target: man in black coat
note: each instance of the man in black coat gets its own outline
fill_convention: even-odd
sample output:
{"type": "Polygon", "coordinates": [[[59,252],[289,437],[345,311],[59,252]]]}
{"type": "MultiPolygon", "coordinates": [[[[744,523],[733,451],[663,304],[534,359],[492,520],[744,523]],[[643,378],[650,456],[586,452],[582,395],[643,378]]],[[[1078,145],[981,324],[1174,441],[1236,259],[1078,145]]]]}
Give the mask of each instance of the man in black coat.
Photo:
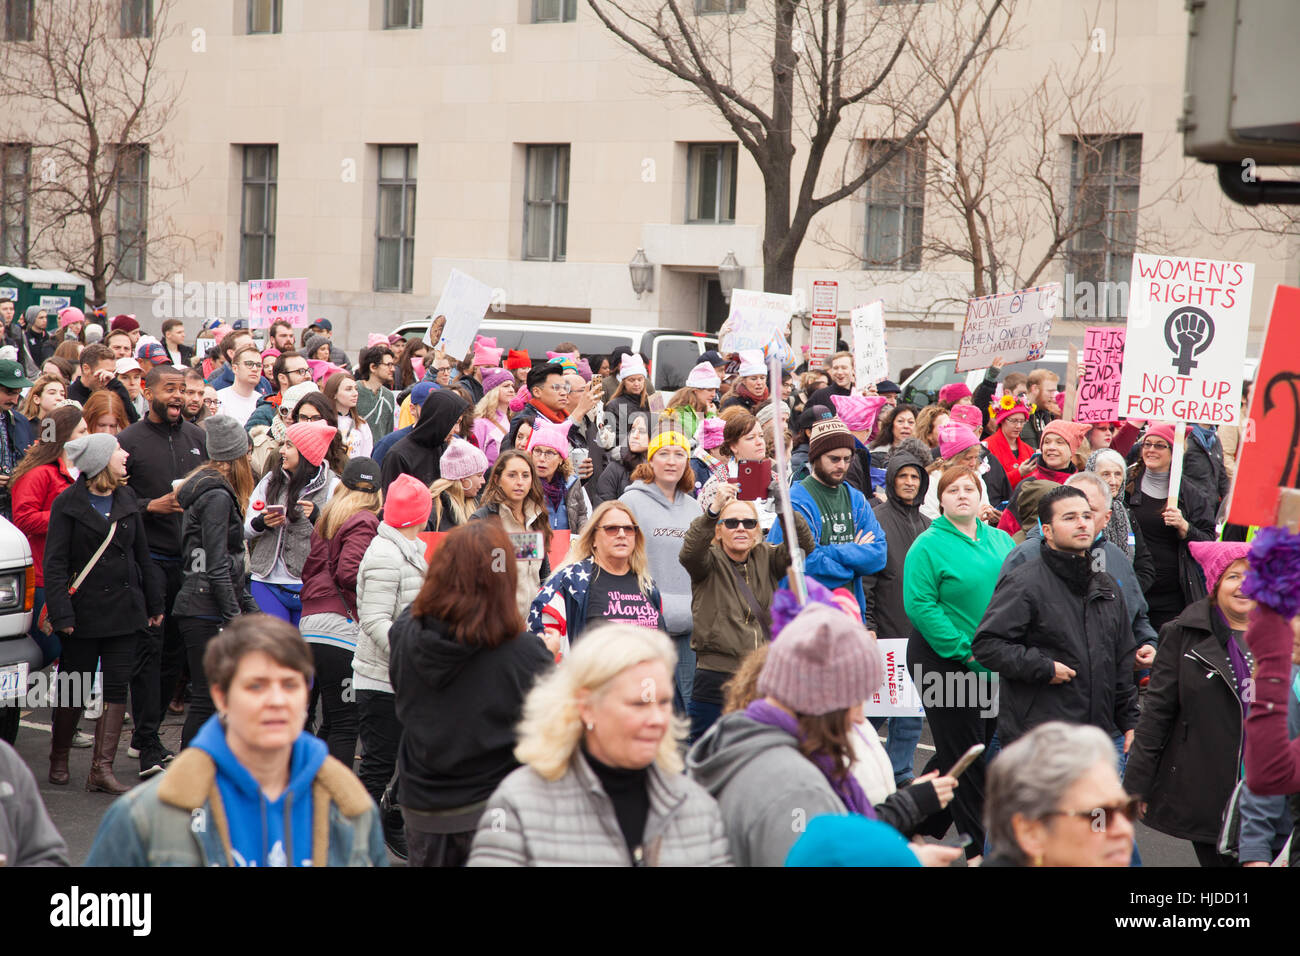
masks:
{"type": "Polygon", "coordinates": [[[456,393],[445,389],[431,394],[422,406],[420,416],[410,433],[393,445],[384,457],[382,465],[382,483],[385,491],[400,473],[410,474],[427,485],[440,478],[440,460],[455,425],[469,407],[468,403],[456,393]]]}
{"type": "Polygon", "coordinates": [[[560,425],[567,419],[571,424],[567,435],[570,447],[587,450],[588,458],[578,467],[578,477],[585,483],[595,475],[595,465],[589,447],[588,425],[594,433],[594,426],[587,422],[586,416],[596,402],[595,395],[589,391],[571,392],[563,367],[555,362],[532,369],[527,376],[527,385],[531,398],[521,411],[512,417],[507,435],[501,442],[501,451],[513,449],[525,450],[527,442],[517,440],[521,427],[527,425],[530,431],[539,416],[553,424],[560,425]]]}
{"type": "Polygon", "coordinates": [[[1228,492],[1230,483],[1224,461],[1222,444],[1213,426],[1190,425],[1187,430],[1183,467],[1183,482],[1195,484],[1212,503],[1216,514],[1228,492]]]}
{"type": "Polygon", "coordinates": [[[971,645],[974,658],[983,666],[1001,675],[997,736],[1004,747],[1039,724],[1053,720],[1090,724],[1105,731],[1128,751],[1138,719],[1137,692],[1132,676],[1136,646],[1130,615],[1119,586],[1111,575],[1095,568],[1089,550],[1095,537],[1093,516],[1085,493],[1075,486],[1059,486],[1044,494],[1038,511],[1044,538],[1040,560],[1023,564],[1001,577],[971,645]]]}

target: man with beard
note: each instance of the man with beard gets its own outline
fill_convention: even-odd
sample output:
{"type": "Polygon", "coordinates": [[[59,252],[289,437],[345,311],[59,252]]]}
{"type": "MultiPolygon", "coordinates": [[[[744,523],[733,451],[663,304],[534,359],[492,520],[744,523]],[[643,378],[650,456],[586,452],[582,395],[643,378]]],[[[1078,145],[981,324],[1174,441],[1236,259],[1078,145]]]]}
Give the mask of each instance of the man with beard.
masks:
{"type": "Polygon", "coordinates": [[[188,368],[183,371],[185,381],[183,415],[186,421],[193,423],[198,423],[204,408],[204,389],[205,383],[201,372],[194,368],[188,368]]]}
{"type": "Polygon", "coordinates": [[[165,618],[162,626],[147,628],[147,640],[138,641],[131,679],[133,730],[128,756],[139,756],[141,778],[160,773],[174,754],[162,744],[159,734],[163,711],[178,681],[184,660],[184,646],[171,609],[183,579],[182,560],[202,560],[202,555],[182,556],[182,510],[172,485],[207,460],[204,430],[185,419],[187,374],[171,365],[159,365],[150,370],[144,382],[144,395],[149,405],[146,416],[120,433],[118,443],[128,454],[128,485],[135,494],[144,513],[144,524],[150,556],[166,578],[165,618]]]}
{"type": "MultiPolygon", "coordinates": [[[[805,572],[829,589],[846,588],[854,595],[861,613],[865,603],[861,577],[878,573],[885,567],[887,555],[885,534],[863,494],[845,481],[853,456],[854,438],[842,421],[834,418],[815,423],[811,434],[809,458],[812,474],[790,488],[790,501],[795,513],[801,514],[819,543],[805,558],[805,572]]],[[[776,522],[769,533],[768,542],[778,543],[783,540],[781,522],[776,522]]]]}
{"type": "Polygon", "coordinates": [[[394,430],[396,418],[396,399],[391,389],[396,365],[391,348],[384,344],[367,347],[361,352],[358,363],[358,400],[355,412],[369,424],[373,438],[377,442],[394,430]]]}

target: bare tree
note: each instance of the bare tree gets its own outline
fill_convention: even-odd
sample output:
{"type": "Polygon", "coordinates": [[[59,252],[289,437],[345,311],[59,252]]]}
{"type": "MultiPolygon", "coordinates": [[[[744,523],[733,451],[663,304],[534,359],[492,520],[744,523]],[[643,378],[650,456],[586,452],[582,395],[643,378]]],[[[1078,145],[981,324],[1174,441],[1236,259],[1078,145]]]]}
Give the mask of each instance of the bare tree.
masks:
{"type": "Polygon", "coordinates": [[[763,251],[765,291],[791,293],[795,260],[815,215],[855,193],[921,134],[952,93],[996,20],[1004,16],[1004,0],[950,0],[866,5],[848,0],[757,0],[746,6],[742,0],[587,0],[606,28],[645,60],[685,85],[680,88],[712,105],[753,158],[763,176],[765,199],[763,251]],[[896,127],[889,145],[859,168],[841,168],[839,177],[824,177],[824,167],[834,168],[834,154],[874,122],[896,127]],[[958,43],[951,23],[972,24],[969,44],[958,43]],[[917,50],[943,51],[934,64],[918,61],[917,50]],[[802,169],[796,173],[795,160],[800,147],[807,151],[802,169]],[[897,125],[902,103],[910,104],[905,125],[897,125]],[[703,16],[699,11],[716,9],[737,12],[703,16]]]}
{"type": "Polygon", "coordinates": [[[178,266],[186,251],[197,248],[197,240],[177,233],[158,198],[184,185],[175,177],[173,150],[164,135],[177,107],[181,87],[163,78],[158,63],[160,48],[171,32],[167,20],[174,0],[152,0],[152,22],[127,22],[131,10],[148,17],[149,3],[126,4],[121,0],[48,0],[35,5],[30,41],[0,43],[0,139],[31,144],[32,159],[30,259],[43,265],[58,266],[88,279],[94,303],[104,303],[110,283],[133,273],[142,256],[162,273],[178,266]]]}

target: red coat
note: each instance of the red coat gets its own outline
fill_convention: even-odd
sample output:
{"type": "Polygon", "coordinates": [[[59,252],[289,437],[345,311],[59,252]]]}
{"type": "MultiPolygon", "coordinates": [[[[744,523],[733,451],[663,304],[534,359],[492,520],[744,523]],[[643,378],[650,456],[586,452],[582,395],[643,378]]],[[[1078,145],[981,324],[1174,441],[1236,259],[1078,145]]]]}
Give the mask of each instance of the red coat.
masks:
{"type": "Polygon", "coordinates": [[[1022,477],[1019,466],[1035,454],[1035,449],[1031,447],[1022,439],[1018,441],[1018,454],[1013,454],[1005,437],[999,429],[983,443],[997,461],[1002,465],[1013,493],[1022,477]]]}
{"type": "Polygon", "coordinates": [[[13,524],[27,536],[32,552],[35,568],[35,587],[44,587],[43,560],[52,503],[59,494],[72,485],[74,481],[61,458],[54,463],[39,466],[23,474],[13,486],[12,491],[13,524]]]}

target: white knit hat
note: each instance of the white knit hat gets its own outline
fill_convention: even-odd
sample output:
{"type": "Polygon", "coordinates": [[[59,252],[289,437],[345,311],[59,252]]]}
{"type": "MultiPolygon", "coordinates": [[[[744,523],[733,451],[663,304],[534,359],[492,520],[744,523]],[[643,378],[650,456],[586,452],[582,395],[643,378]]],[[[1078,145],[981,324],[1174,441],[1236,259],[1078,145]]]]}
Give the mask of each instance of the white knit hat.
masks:
{"type": "Polygon", "coordinates": [[[701,362],[692,369],[685,383],[685,387],[705,389],[718,389],[721,383],[718,375],[713,366],[707,362],[701,362]]]}
{"type": "Polygon", "coordinates": [[[634,375],[640,375],[649,377],[643,359],[637,354],[633,353],[631,354],[626,354],[622,357],[620,367],[617,376],[618,381],[621,382],[629,376],[634,375]]]}
{"type": "Polygon", "coordinates": [[[761,350],[748,350],[739,352],[740,364],[738,375],[742,378],[755,375],[766,375],[768,371],[761,350]]]}

